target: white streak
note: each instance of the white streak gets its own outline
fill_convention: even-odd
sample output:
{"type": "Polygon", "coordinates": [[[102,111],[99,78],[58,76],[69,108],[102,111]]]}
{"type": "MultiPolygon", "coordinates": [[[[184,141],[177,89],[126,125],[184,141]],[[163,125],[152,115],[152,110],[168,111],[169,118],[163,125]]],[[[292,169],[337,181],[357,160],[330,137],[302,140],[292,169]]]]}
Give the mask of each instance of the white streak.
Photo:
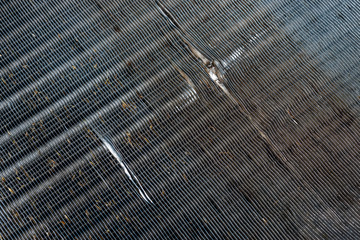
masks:
{"type": "Polygon", "coordinates": [[[226,60],[222,61],[222,63],[224,67],[224,68],[228,68],[234,61],[241,56],[244,50],[242,47],[240,47],[234,51],[226,60]]]}
{"type": "Polygon", "coordinates": [[[119,163],[123,169],[125,173],[138,189],[139,192],[141,196],[145,201],[153,203],[149,196],[147,195],[139,181],[133,172],[131,171],[123,160],[123,159],[119,152],[116,151],[113,146],[109,141],[98,134],[105,146],[116,159],[119,163]]]}

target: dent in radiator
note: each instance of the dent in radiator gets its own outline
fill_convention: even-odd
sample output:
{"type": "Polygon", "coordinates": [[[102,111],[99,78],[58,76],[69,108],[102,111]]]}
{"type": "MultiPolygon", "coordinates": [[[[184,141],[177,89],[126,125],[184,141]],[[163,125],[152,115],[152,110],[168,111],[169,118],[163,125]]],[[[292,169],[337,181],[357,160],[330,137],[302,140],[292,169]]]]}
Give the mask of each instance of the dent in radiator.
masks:
{"type": "MultiPolygon", "coordinates": [[[[240,107],[241,111],[245,113],[245,114],[253,125],[257,130],[259,134],[265,141],[268,145],[273,153],[280,159],[280,163],[284,164],[285,168],[293,168],[288,162],[284,156],[280,153],[272,143],[269,138],[262,130],[260,126],[253,120],[251,116],[246,109],[245,104],[243,104],[243,100],[237,95],[235,98],[235,95],[228,86],[228,82],[225,76],[226,72],[237,59],[241,57],[245,49],[241,47],[235,50],[226,60],[220,61],[215,58],[211,60],[200,52],[204,52],[196,43],[196,42],[179,24],[166,8],[157,0],[155,2],[160,13],[167,21],[171,25],[190,54],[193,57],[201,64],[209,76],[209,77],[227,96],[235,105],[240,107]]],[[[267,32],[264,31],[251,37],[249,42],[252,43],[256,41],[261,36],[267,32]]],[[[179,72],[178,68],[175,69],[179,72]]]]}
{"type": "MultiPolygon", "coordinates": [[[[165,7],[165,6],[158,1],[155,1],[158,9],[161,14],[170,24],[176,32],[183,43],[187,50],[191,55],[193,57],[200,62],[209,76],[210,79],[228,96],[230,100],[236,104],[241,105],[237,99],[232,95],[234,95],[231,91],[227,86],[227,82],[225,76],[225,69],[222,63],[216,59],[210,59],[204,55],[200,49],[201,49],[192,39],[192,37],[187,34],[170,13],[165,7]]],[[[192,88],[195,85],[190,84],[192,88]]],[[[178,72],[179,70],[177,67],[176,69],[178,72]]]]}

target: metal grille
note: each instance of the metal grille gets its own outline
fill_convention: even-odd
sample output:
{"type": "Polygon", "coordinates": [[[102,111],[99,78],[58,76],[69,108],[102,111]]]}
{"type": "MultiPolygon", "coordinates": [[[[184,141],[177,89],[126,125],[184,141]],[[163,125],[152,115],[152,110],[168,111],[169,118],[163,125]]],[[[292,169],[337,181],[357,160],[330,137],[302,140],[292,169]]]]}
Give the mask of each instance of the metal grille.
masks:
{"type": "Polygon", "coordinates": [[[185,1],[181,0],[165,1],[71,1],[22,1],[0,0],[0,182],[0,239],[309,239],[360,239],[360,153],[359,12],[359,1],[293,1],[289,0],[241,1],[185,1]]]}

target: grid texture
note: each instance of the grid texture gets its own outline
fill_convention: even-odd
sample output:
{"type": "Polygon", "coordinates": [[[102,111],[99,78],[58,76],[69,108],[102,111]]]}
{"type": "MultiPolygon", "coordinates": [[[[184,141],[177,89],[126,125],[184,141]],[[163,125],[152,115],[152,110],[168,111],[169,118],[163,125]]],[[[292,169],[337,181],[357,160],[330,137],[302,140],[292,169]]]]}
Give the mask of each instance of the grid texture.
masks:
{"type": "Polygon", "coordinates": [[[254,1],[216,0],[107,1],[103,0],[65,1],[44,0],[26,1],[0,0],[0,240],[29,239],[360,239],[360,134],[359,1],[310,1],[275,0],[254,1]]]}

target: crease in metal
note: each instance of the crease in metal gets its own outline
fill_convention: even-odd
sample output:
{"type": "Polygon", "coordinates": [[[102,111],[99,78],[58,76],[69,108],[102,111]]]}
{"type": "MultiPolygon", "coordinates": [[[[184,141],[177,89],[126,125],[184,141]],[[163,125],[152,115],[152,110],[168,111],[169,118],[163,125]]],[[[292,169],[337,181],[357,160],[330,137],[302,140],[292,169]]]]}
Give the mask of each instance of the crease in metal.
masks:
{"type": "MultiPolygon", "coordinates": [[[[115,158],[122,168],[127,176],[131,181],[138,191],[138,193],[145,201],[149,203],[153,203],[153,202],[147,194],[143,188],[140,182],[136,176],[126,163],[120,152],[116,150],[114,145],[106,134],[102,134],[98,131],[93,128],[93,130],[102,142],[104,146],[112,155],[115,158]]],[[[105,179],[101,176],[101,173],[100,173],[96,170],[97,173],[107,186],[108,186],[105,179]]]]}

